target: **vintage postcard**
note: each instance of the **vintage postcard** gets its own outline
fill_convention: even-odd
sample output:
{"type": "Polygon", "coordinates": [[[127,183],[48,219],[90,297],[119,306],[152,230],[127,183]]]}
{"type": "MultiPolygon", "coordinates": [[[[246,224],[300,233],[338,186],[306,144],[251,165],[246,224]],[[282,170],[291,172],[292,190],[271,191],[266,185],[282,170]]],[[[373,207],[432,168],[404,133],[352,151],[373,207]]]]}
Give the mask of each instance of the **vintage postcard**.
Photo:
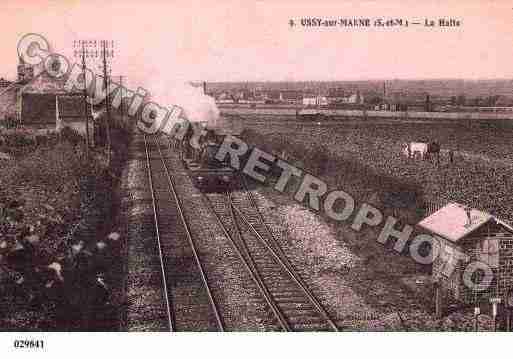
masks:
{"type": "MultiPolygon", "coordinates": [[[[8,344],[12,351],[42,351],[55,339],[34,332],[251,332],[256,337],[273,332],[510,332],[513,325],[513,3],[506,1],[339,1],[281,0],[277,1],[51,0],[3,1],[0,6],[3,29],[0,45],[0,330],[7,333],[33,332],[12,337],[8,344]]],[[[351,333],[338,333],[338,341],[351,333]]]]}

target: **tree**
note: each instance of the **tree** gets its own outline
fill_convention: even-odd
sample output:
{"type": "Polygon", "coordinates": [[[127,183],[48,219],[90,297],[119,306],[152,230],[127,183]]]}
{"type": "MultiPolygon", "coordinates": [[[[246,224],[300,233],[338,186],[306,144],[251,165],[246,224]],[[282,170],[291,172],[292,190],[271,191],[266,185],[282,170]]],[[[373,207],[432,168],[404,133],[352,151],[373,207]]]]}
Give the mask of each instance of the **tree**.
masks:
{"type": "Polygon", "coordinates": [[[373,98],[372,96],[368,102],[369,104],[374,105],[379,104],[383,102],[383,99],[381,97],[377,96],[373,96],[373,98]]]}

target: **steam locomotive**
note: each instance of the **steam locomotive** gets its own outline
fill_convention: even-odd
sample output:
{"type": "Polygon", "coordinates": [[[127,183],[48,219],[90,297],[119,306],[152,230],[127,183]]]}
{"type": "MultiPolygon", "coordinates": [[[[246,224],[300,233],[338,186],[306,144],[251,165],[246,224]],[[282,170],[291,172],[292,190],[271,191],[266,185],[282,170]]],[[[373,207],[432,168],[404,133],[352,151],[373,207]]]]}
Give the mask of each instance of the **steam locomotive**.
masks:
{"type": "Polygon", "coordinates": [[[229,189],[234,181],[235,177],[235,170],[231,167],[227,159],[221,162],[215,157],[226,135],[235,135],[239,134],[219,127],[212,127],[205,123],[197,122],[194,123],[189,123],[187,130],[182,139],[175,144],[184,165],[195,186],[200,189],[207,192],[214,191],[224,191],[229,189]]]}

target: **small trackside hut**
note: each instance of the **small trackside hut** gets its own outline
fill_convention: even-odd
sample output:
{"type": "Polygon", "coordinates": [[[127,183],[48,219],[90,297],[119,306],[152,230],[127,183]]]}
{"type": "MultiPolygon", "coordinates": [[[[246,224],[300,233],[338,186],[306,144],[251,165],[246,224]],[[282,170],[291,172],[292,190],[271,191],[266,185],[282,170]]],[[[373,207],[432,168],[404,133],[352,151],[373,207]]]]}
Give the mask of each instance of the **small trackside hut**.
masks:
{"type": "Polygon", "coordinates": [[[418,223],[419,228],[429,231],[440,243],[439,253],[432,252],[435,257],[432,266],[432,272],[433,280],[448,298],[467,304],[474,304],[496,298],[506,298],[513,287],[513,227],[491,214],[456,203],[449,203],[418,223]],[[486,263],[493,273],[493,278],[488,286],[484,285],[484,273],[482,269],[474,270],[468,265],[474,262],[486,263]],[[473,273],[471,277],[477,287],[467,286],[464,281],[463,275],[466,269],[468,274],[473,273]],[[457,259],[463,254],[464,259],[457,259]],[[454,268],[451,273],[450,268],[454,268]]]}

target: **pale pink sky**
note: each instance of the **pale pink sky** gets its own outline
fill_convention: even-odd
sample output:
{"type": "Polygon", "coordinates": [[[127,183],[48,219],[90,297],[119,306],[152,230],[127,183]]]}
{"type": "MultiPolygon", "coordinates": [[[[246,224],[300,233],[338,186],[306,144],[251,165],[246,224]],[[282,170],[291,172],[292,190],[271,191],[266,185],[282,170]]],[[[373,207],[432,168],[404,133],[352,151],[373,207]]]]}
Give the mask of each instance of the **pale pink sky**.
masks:
{"type": "Polygon", "coordinates": [[[310,80],[326,80],[402,78],[513,78],[513,3],[509,1],[424,1],[422,5],[414,1],[351,1],[303,0],[227,1],[101,0],[80,1],[76,0],[2,0],[0,19],[4,31],[0,39],[0,75],[12,79],[16,72],[16,43],[24,33],[34,32],[44,34],[55,50],[71,56],[73,39],[115,39],[117,49],[113,73],[127,75],[131,85],[144,86],[156,77],[179,81],[310,80]],[[289,27],[288,22],[292,17],[298,23],[300,18],[312,16],[327,18],[352,17],[399,17],[413,19],[452,17],[462,21],[462,27],[429,29],[422,26],[394,29],[352,29],[338,28],[324,29],[289,27]]]}

